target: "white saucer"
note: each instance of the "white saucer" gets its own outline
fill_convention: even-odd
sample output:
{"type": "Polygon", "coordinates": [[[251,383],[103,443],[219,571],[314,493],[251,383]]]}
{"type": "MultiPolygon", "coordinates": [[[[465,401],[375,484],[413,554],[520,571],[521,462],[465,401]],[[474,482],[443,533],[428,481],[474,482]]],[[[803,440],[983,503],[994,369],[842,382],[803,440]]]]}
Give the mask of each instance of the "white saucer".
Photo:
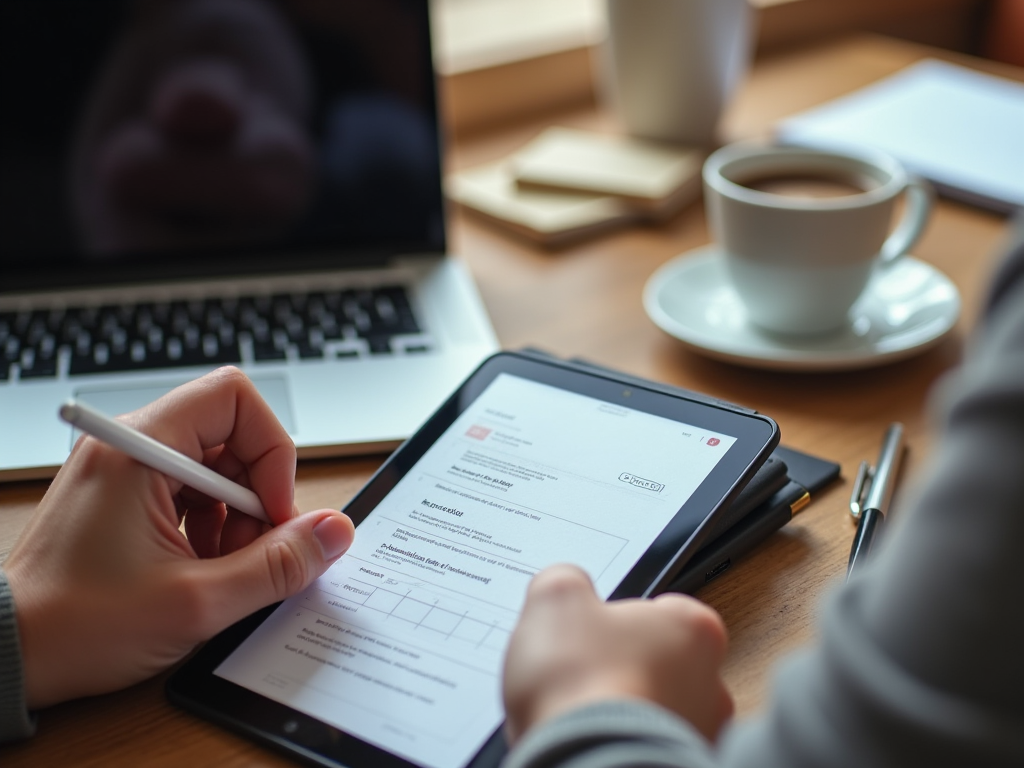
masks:
{"type": "Polygon", "coordinates": [[[851,310],[849,327],[825,336],[791,337],[764,330],[748,322],[742,302],[730,285],[718,248],[712,245],[682,254],[659,268],[646,283],[643,297],[645,310],[656,325],[697,352],[722,360],[762,368],[809,371],[842,370],[874,366],[913,356],[937,344],[955,326],[961,307],[959,293],[951,281],[934,267],[908,256],[877,274],[860,300],[851,310]]]}

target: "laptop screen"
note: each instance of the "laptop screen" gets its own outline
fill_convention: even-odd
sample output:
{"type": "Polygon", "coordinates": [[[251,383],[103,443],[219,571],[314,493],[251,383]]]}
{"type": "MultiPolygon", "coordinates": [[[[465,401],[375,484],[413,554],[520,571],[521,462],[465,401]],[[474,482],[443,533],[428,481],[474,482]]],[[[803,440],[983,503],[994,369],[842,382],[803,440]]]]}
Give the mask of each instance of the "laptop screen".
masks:
{"type": "Polygon", "coordinates": [[[427,0],[7,0],[0,7],[0,291],[121,281],[370,265],[397,253],[442,252],[445,247],[435,92],[427,0]]]}

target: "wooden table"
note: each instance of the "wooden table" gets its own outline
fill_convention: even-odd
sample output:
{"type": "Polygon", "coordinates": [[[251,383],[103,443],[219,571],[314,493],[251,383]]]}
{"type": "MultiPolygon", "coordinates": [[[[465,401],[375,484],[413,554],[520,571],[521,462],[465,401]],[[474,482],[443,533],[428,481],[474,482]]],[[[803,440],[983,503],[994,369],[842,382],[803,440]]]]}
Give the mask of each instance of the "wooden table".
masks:
{"type": "MultiPolygon", "coordinates": [[[[765,698],[770,666],[779,656],[812,638],[818,598],[842,578],[853,530],[845,510],[851,479],[860,460],[875,457],[886,424],[896,419],[906,424],[912,474],[927,453],[929,438],[922,405],[933,382],[960,359],[964,338],[976,319],[990,259],[1006,227],[1004,218],[944,200],[914,254],[948,274],[963,293],[964,313],[953,336],[920,357],[869,371],[822,374],[766,372],[715,362],[689,352],[654,327],[641,308],[641,289],[652,271],[674,255],[709,242],[702,207],[695,204],[665,226],[633,229],[552,253],[515,240],[459,211],[452,215],[453,248],[468,260],[503,346],[537,345],[564,355],[576,355],[754,407],[779,421],[785,444],[841,462],[844,480],[824,492],[788,526],[698,595],[721,612],[730,630],[732,644],[724,673],[741,715],[755,710],[765,698]]],[[[292,765],[289,761],[171,707],[163,698],[163,676],[122,692],[54,707],[41,713],[38,736],[29,742],[0,750],[0,763],[6,766],[73,765],[217,766],[292,765]]],[[[762,135],[774,119],[872,82],[934,51],[879,38],[857,37],[759,60],[725,124],[730,138],[762,135]]],[[[380,462],[381,457],[304,462],[298,470],[297,501],[301,509],[343,505],[380,462]]],[[[457,142],[450,163],[457,169],[502,156],[550,124],[613,128],[610,116],[588,110],[550,116],[457,142]]],[[[43,482],[0,486],[0,556],[5,556],[45,489],[43,482]]],[[[973,61],[977,66],[1024,80],[1024,72],[973,61]]]]}

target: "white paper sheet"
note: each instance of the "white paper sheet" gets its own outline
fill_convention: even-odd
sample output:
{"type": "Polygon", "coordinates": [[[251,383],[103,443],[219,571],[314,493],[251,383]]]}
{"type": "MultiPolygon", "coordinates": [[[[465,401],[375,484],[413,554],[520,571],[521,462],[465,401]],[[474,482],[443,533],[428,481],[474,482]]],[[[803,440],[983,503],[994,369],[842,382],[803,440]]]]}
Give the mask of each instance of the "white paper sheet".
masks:
{"type": "Polygon", "coordinates": [[[1005,213],[1024,205],[1024,85],[936,60],[925,60],[864,89],[783,121],[777,128],[777,136],[782,143],[830,149],[871,147],[894,155],[911,171],[932,181],[942,194],[1005,213]]]}

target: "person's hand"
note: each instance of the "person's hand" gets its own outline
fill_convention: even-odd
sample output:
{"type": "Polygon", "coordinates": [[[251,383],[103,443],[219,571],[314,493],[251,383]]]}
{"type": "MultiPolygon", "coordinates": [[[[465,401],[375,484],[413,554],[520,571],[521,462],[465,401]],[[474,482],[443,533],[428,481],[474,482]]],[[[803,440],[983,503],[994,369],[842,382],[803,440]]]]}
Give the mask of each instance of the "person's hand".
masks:
{"type": "Polygon", "coordinates": [[[504,695],[507,733],[511,743],[539,723],[588,704],[617,699],[641,699],[661,705],[691,722],[704,736],[713,740],[732,712],[732,701],[719,675],[726,648],[726,631],[720,618],[712,609],[687,596],[668,594],[649,600],[625,600],[606,603],[598,598],[586,573],[572,566],[555,566],[539,573],[530,584],[525,605],[507,653],[504,672],[504,695]]]}
{"type": "Polygon", "coordinates": [[[154,403],[123,418],[134,427],[256,492],[275,527],[271,527],[213,501],[89,436],[78,441],[4,565],[12,589],[23,652],[27,705],[33,709],[71,698],[116,690],[149,677],[186,656],[197,644],[254,611],[303,589],[349,548],[355,532],[349,517],[329,509],[298,516],[293,500],[296,455],[293,444],[251,382],[237,369],[225,368],[175,390],[154,403]],[[187,538],[178,529],[183,517],[187,538]]]}

